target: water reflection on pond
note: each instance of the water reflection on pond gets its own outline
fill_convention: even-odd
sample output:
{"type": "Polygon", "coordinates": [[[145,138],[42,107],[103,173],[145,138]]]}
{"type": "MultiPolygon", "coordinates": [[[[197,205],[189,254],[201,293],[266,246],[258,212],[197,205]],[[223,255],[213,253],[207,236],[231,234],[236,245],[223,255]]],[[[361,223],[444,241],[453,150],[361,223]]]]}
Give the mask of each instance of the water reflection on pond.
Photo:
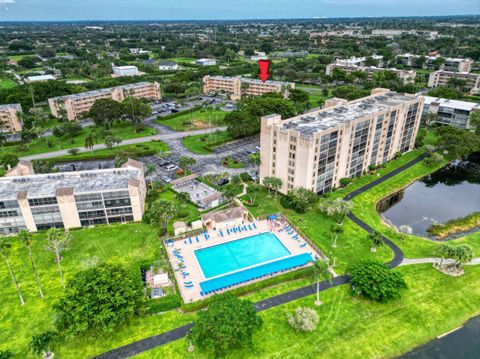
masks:
{"type": "Polygon", "coordinates": [[[378,208],[384,218],[394,226],[406,225],[412,228],[412,234],[429,237],[427,230],[433,223],[444,223],[450,220],[466,216],[474,212],[480,211],[480,160],[477,156],[469,161],[457,162],[450,164],[436,172],[417,181],[408,187],[386,198],[379,203],[378,208]]]}

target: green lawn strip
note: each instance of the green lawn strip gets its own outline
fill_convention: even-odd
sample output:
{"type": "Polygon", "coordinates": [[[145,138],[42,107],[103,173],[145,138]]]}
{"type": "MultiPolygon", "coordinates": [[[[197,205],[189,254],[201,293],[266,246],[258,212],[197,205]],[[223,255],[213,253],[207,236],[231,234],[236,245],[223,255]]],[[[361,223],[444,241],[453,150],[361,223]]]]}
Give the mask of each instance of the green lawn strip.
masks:
{"type": "Polygon", "coordinates": [[[17,86],[17,83],[9,79],[0,79],[0,89],[9,89],[13,88],[17,86]]]}
{"type": "MultiPolygon", "coordinates": [[[[444,333],[457,327],[469,318],[480,313],[478,305],[480,298],[480,267],[467,267],[465,276],[451,277],[432,269],[431,265],[418,265],[396,269],[405,274],[409,288],[400,299],[383,304],[352,297],[348,286],[340,286],[321,293],[321,298],[324,303],[320,308],[313,305],[314,295],[261,312],[265,324],[254,336],[254,347],[231,352],[228,358],[315,358],[386,358],[395,357],[444,333]],[[297,333],[286,324],[286,314],[293,312],[299,305],[313,308],[319,313],[320,323],[313,333],[297,333]]],[[[184,340],[179,340],[143,353],[135,358],[208,358],[207,354],[197,349],[192,353],[187,352],[188,343],[184,340]]]]}
{"type": "MultiPolygon", "coordinates": [[[[3,258],[0,267],[0,290],[2,298],[2,304],[0,308],[0,350],[10,349],[16,353],[18,357],[28,357],[26,347],[32,335],[50,329],[53,321],[53,305],[63,293],[56,264],[53,259],[53,255],[45,250],[45,233],[39,233],[34,235],[32,252],[45,295],[45,299],[40,299],[31,268],[26,248],[14,238],[12,238],[13,246],[9,255],[10,262],[21,288],[26,304],[21,306],[3,258]]],[[[69,250],[63,253],[62,268],[67,281],[77,272],[87,266],[87,261],[107,262],[120,264],[136,275],[140,275],[138,266],[141,261],[159,259],[159,241],[155,231],[149,226],[142,224],[127,224],[123,225],[102,226],[92,229],[84,229],[71,231],[73,239],[69,250]]],[[[76,350],[86,350],[86,346],[82,343],[76,350]]],[[[104,339],[98,341],[95,345],[100,345],[104,339]]],[[[158,327],[163,324],[159,320],[158,327]]],[[[80,357],[90,356],[85,354],[80,357]]]]}
{"type": "Polygon", "coordinates": [[[216,110],[201,109],[201,110],[183,114],[176,117],[164,120],[160,116],[157,122],[161,124],[165,125],[176,131],[185,131],[202,128],[204,127],[208,127],[209,123],[213,126],[220,126],[224,124],[224,118],[226,111],[216,110]],[[196,121],[201,123],[201,127],[193,125],[196,121]]]}
{"type": "Polygon", "coordinates": [[[164,142],[158,141],[150,141],[147,142],[129,145],[124,145],[116,146],[111,149],[101,149],[79,153],[75,155],[71,155],[61,156],[50,159],[50,161],[55,163],[62,162],[66,162],[82,160],[88,160],[103,159],[114,158],[117,152],[128,151],[137,156],[143,156],[155,154],[161,154],[169,150],[168,146],[164,142]]]}
{"type": "Polygon", "coordinates": [[[182,141],[183,145],[191,152],[197,154],[201,154],[205,155],[213,153],[215,147],[219,146],[234,139],[225,131],[217,131],[217,132],[210,134],[195,135],[186,137],[182,141]]]}
{"type": "Polygon", "coordinates": [[[223,166],[227,167],[228,168],[245,168],[245,163],[241,162],[239,162],[231,157],[232,156],[227,156],[229,157],[225,157],[222,162],[223,166]]]}
{"type": "MultiPolygon", "coordinates": [[[[19,150],[16,146],[4,146],[3,149],[0,149],[0,153],[7,152],[12,152],[16,154],[20,157],[22,156],[33,155],[48,152],[79,147],[84,147],[85,143],[85,139],[87,136],[94,128],[86,128],[82,129],[81,133],[72,139],[64,137],[59,138],[52,135],[48,138],[51,142],[51,148],[47,142],[47,138],[41,138],[34,140],[28,145],[28,149],[23,151],[19,150]]],[[[157,132],[153,128],[145,127],[143,131],[135,132],[131,124],[127,122],[122,122],[120,123],[115,123],[112,129],[109,130],[113,136],[117,136],[123,139],[127,139],[150,136],[157,132]]],[[[98,139],[99,143],[103,143],[103,139],[98,139]]]]}
{"type": "Polygon", "coordinates": [[[268,191],[261,191],[257,196],[256,202],[258,207],[247,207],[254,216],[263,216],[275,213],[282,213],[300,230],[311,240],[318,246],[320,250],[333,260],[334,258],[336,264],[334,268],[337,274],[343,274],[349,266],[359,262],[364,259],[377,259],[381,261],[386,262],[393,258],[393,252],[385,246],[379,247],[376,253],[370,252],[370,243],[367,238],[367,233],[348,219],[343,223],[344,233],[338,239],[336,248],[331,247],[332,241],[329,229],[335,221],[321,212],[314,208],[309,210],[304,214],[298,214],[292,210],[285,209],[280,205],[279,200],[268,196],[268,191]]]}
{"type": "MultiPolygon", "coordinates": [[[[409,258],[422,257],[429,257],[433,255],[433,251],[438,244],[430,240],[412,235],[408,236],[404,241],[392,227],[383,222],[376,209],[377,202],[389,195],[407,186],[416,180],[424,176],[437,170],[446,164],[445,162],[435,167],[427,167],[421,162],[409,169],[376,186],[368,191],[358,196],[353,199],[354,207],[353,213],[362,220],[396,243],[404,252],[405,256],[409,258]]],[[[480,255],[480,233],[475,233],[459,239],[448,242],[454,244],[467,243],[471,245],[476,253],[480,255]]]]}

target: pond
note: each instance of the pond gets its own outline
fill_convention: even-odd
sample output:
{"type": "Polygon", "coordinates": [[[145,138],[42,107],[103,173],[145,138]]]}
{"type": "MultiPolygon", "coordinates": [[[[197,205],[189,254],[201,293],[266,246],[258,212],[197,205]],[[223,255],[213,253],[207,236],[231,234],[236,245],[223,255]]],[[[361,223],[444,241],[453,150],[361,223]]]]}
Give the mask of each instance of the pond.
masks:
{"type": "Polygon", "coordinates": [[[378,210],[386,221],[392,225],[398,227],[404,225],[411,227],[413,234],[426,237],[431,237],[426,230],[434,223],[445,223],[450,220],[467,216],[472,213],[480,211],[480,155],[471,156],[467,161],[456,161],[448,165],[432,174],[421,179],[404,189],[380,201],[378,205],[378,210]]]}

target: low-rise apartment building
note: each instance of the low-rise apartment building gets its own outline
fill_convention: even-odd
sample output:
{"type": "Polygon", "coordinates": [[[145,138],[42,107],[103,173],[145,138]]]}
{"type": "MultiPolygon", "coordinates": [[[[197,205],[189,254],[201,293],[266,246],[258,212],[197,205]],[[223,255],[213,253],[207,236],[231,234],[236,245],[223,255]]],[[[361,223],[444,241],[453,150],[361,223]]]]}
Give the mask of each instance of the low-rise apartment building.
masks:
{"type": "Polygon", "coordinates": [[[444,64],[436,64],[436,62],[441,56],[424,56],[408,53],[407,53],[396,56],[405,66],[414,67],[427,69],[428,68],[441,69],[446,71],[463,72],[470,72],[474,60],[467,58],[446,58],[444,64]]]}
{"type": "MultiPolygon", "coordinates": [[[[348,59],[336,59],[336,64],[342,65],[353,66],[365,66],[366,61],[368,57],[352,57],[348,59]]],[[[370,57],[374,60],[378,62],[378,67],[383,67],[383,56],[381,55],[375,55],[375,54],[370,57]]]]}
{"type": "Polygon", "coordinates": [[[237,77],[212,76],[208,75],[203,78],[203,92],[206,94],[214,92],[220,92],[230,94],[231,100],[237,100],[244,96],[259,96],[266,93],[273,92],[282,94],[287,99],[289,95],[289,90],[295,87],[294,83],[275,81],[268,81],[263,82],[257,79],[249,79],[237,77]]]}
{"type": "Polygon", "coordinates": [[[414,83],[416,75],[416,71],[412,70],[401,70],[393,68],[383,68],[371,66],[363,66],[344,64],[340,62],[330,64],[326,66],[326,75],[331,75],[335,68],[342,70],[348,73],[359,71],[367,73],[367,79],[370,80],[373,78],[373,74],[377,72],[389,71],[394,73],[397,75],[404,85],[414,83]]]}
{"type": "Polygon", "coordinates": [[[320,194],[330,191],[339,185],[342,178],[360,176],[372,165],[382,164],[394,158],[397,152],[406,152],[413,148],[421,117],[423,105],[423,96],[419,95],[400,94],[386,89],[374,89],[371,96],[348,102],[343,99],[330,99],[323,109],[317,109],[289,119],[282,120],[280,115],[265,116],[261,120],[260,151],[260,178],[263,183],[264,177],[276,177],[282,180],[281,192],[286,194],[291,189],[302,187],[320,194]]]}
{"type": "Polygon", "coordinates": [[[437,115],[436,123],[453,126],[464,129],[470,129],[470,114],[476,111],[480,111],[480,104],[471,102],[425,96],[423,114],[426,115],[432,113],[437,115]]]}
{"type": "Polygon", "coordinates": [[[17,167],[9,171],[6,177],[0,178],[0,235],[5,235],[17,233],[21,230],[26,229],[33,232],[54,227],[67,229],[100,224],[122,223],[132,221],[141,221],[144,213],[146,190],[143,163],[130,159],[120,168],[86,171],[45,174],[34,174],[30,163],[21,161],[17,167]]]}
{"type": "Polygon", "coordinates": [[[6,104],[4,105],[0,105],[0,132],[7,132],[16,133],[22,131],[23,124],[19,114],[23,111],[20,104],[6,104]]]}
{"type": "Polygon", "coordinates": [[[468,58],[446,58],[442,69],[446,71],[467,72],[467,73],[471,71],[472,63],[473,65],[473,60],[472,60],[468,58]]]}
{"type": "Polygon", "coordinates": [[[128,97],[157,99],[161,99],[160,88],[158,82],[141,82],[115,87],[102,89],[69,95],[51,98],[48,101],[51,112],[55,117],[61,117],[63,112],[65,112],[66,116],[70,121],[74,121],[78,120],[81,114],[89,110],[98,99],[112,99],[116,101],[123,101],[128,97]]]}
{"type": "Polygon", "coordinates": [[[213,66],[217,64],[217,60],[216,59],[202,58],[201,59],[197,59],[195,62],[196,65],[205,66],[213,66]]]}
{"type": "Polygon", "coordinates": [[[430,73],[428,83],[428,87],[433,88],[440,86],[447,86],[450,79],[456,79],[465,81],[465,89],[469,90],[473,93],[480,89],[480,74],[469,73],[463,72],[457,72],[441,70],[430,73]]]}

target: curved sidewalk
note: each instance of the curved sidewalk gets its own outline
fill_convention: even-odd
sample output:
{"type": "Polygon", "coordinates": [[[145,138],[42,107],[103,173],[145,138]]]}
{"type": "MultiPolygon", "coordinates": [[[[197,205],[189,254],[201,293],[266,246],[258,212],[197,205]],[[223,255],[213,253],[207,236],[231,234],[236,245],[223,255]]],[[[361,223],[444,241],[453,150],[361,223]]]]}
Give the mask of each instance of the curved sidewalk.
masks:
{"type": "MultiPolygon", "coordinates": [[[[114,359],[127,358],[141,353],[159,346],[164,345],[181,338],[184,337],[193,326],[193,322],[161,334],[143,339],[112,350],[94,357],[100,359],[114,359]]],[[[316,285],[309,285],[294,290],[271,297],[255,303],[255,307],[257,311],[263,311],[299,299],[312,295],[316,293],[316,285]]],[[[343,198],[346,200],[350,200],[381,183],[402,172],[420,162],[427,156],[423,154],[413,160],[370,183],[352,192],[343,198]]],[[[394,253],[394,258],[386,264],[393,268],[399,266],[405,258],[400,248],[387,238],[382,236],[384,242],[394,253]]],[[[342,275],[332,279],[331,281],[324,281],[320,283],[320,292],[328,289],[348,283],[349,279],[348,275],[342,275]]],[[[374,232],[372,228],[353,214],[352,212],[347,216],[355,223],[368,232],[374,232]]]]}

